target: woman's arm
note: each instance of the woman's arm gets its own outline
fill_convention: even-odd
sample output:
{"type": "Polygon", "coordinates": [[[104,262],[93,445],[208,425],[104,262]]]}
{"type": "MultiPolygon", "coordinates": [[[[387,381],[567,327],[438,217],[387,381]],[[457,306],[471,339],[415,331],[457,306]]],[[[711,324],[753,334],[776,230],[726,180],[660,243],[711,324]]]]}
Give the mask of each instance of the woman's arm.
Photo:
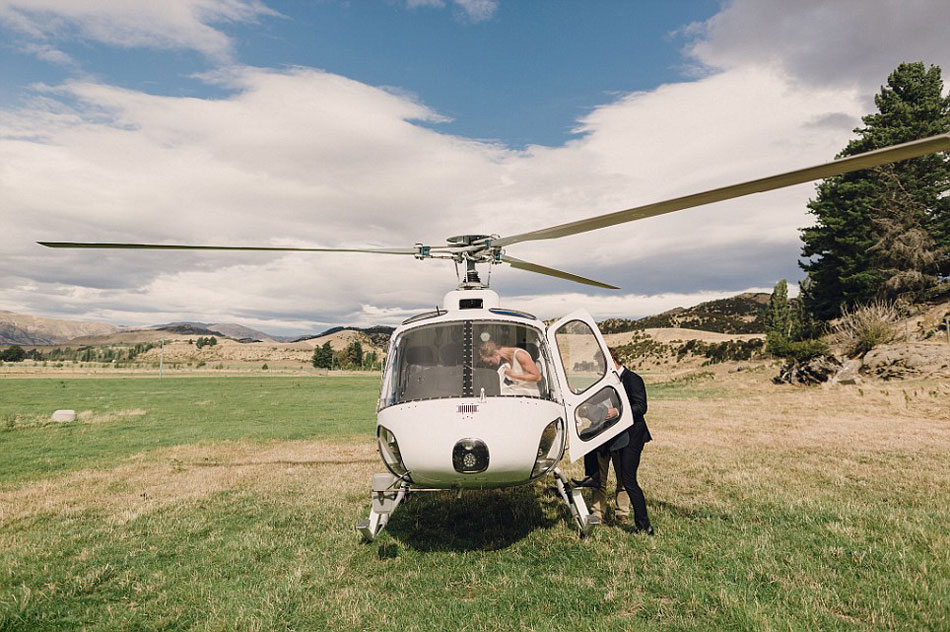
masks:
{"type": "Polygon", "coordinates": [[[537,383],[541,381],[540,371],[528,352],[520,348],[516,348],[514,355],[518,356],[518,361],[524,373],[514,373],[510,368],[504,373],[510,378],[515,379],[520,381],[537,383]]]}

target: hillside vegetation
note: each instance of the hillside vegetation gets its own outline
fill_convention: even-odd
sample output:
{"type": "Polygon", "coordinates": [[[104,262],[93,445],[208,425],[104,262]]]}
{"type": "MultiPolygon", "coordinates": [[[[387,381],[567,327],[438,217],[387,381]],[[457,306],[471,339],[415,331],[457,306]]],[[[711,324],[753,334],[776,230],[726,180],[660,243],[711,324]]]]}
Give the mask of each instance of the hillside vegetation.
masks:
{"type": "Polygon", "coordinates": [[[689,308],[678,307],[660,314],[635,320],[625,319],[608,319],[598,324],[604,334],[617,333],[656,328],[683,328],[729,334],[758,334],[765,333],[765,325],[762,318],[764,307],[768,302],[769,295],[764,293],[744,293],[735,296],[701,303],[689,308]]]}

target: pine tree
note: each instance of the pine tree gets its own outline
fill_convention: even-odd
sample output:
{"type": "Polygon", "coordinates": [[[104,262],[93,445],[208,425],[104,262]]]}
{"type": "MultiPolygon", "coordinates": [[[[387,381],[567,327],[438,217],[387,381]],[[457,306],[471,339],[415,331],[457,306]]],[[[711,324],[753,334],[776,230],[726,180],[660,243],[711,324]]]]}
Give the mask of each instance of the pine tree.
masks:
{"type": "Polygon", "coordinates": [[[347,362],[355,367],[362,367],[363,357],[363,351],[362,346],[359,340],[354,340],[347,350],[347,354],[349,362],[347,362]]]}
{"type": "Polygon", "coordinates": [[[325,342],[322,346],[315,347],[312,359],[312,363],[315,368],[332,368],[333,356],[333,351],[329,342],[325,342]]]}
{"type": "MultiPolygon", "coordinates": [[[[887,262],[882,238],[887,229],[879,220],[882,211],[887,205],[888,185],[880,170],[866,170],[826,179],[818,185],[816,198],[808,204],[809,211],[817,218],[816,225],[802,230],[803,245],[801,266],[808,274],[809,292],[804,295],[809,311],[825,321],[836,317],[843,306],[866,303],[882,295],[888,280],[894,278],[895,268],[887,262]]],[[[950,98],[944,96],[940,68],[917,62],[900,64],[874,99],[879,112],[862,117],[864,127],[854,130],[860,137],[851,141],[838,157],[843,157],[950,131],[950,98]]],[[[935,240],[936,252],[942,252],[941,246],[950,243],[950,200],[945,194],[950,188],[950,164],[945,154],[934,154],[893,165],[890,169],[912,200],[926,211],[921,227],[935,240]]],[[[950,274],[950,258],[944,257],[934,264],[941,274],[950,274]]]]}
{"type": "Polygon", "coordinates": [[[913,301],[925,290],[937,283],[940,264],[947,255],[948,247],[937,243],[931,232],[927,230],[928,210],[922,203],[908,192],[892,169],[884,167],[879,172],[885,184],[884,206],[876,211],[874,221],[879,237],[873,248],[881,260],[884,279],[880,292],[881,297],[890,302],[901,299],[913,301]]]}
{"type": "Polygon", "coordinates": [[[790,312],[787,297],[787,281],[782,278],[775,286],[769,300],[765,315],[765,323],[767,335],[779,337],[783,339],[788,339],[790,332],[790,312]]]}

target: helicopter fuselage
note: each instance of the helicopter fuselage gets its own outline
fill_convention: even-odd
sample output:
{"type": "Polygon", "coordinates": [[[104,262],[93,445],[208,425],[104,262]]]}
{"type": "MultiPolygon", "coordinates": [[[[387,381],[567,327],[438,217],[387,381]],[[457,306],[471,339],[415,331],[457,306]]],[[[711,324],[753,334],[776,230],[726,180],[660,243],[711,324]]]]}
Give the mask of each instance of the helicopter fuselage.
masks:
{"type": "MultiPolygon", "coordinates": [[[[560,340],[560,349],[543,322],[529,314],[499,307],[497,293],[486,289],[452,291],[446,297],[442,308],[409,319],[392,333],[377,412],[377,439],[381,459],[393,475],[415,488],[453,489],[505,487],[528,483],[552,470],[563,456],[571,433],[579,440],[592,421],[573,415],[565,396],[588,388],[599,393],[610,391],[611,401],[602,395],[605,411],[616,401],[616,409],[626,412],[616,385],[594,390],[596,378],[617,377],[599,333],[588,340],[560,340]],[[511,365],[487,352],[499,349],[520,359],[512,363],[534,365],[535,380],[509,380],[511,365]],[[563,362],[568,359],[567,372],[595,372],[580,388],[564,373],[563,362]]],[[[587,432],[585,452],[623,429],[623,422],[605,433],[587,432]]],[[[583,450],[572,436],[571,451],[575,460],[583,450]]],[[[595,392],[583,396],[596,400],[595,392]]]]}

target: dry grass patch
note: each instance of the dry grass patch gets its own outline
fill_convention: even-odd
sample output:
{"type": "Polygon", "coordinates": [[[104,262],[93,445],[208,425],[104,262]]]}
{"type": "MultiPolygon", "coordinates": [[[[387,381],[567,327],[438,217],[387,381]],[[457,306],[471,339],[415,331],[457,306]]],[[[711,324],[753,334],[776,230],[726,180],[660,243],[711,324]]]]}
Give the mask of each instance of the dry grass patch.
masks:
{"type": "Polygon", "coordinates": [[[233,490],[250,491],[268,498],[294,497],[295,502],[325,503],[341,490],[348,494],[363,490],[368,499],[368,480],[378,461],[374,445],[333,445],[315,442],[289,442],[263,446],[245,442],[228,442],[211,446],[183,446],[133,456],[128,463],[115,468],[83,470],[60,477],[26,484],[14,489],[0,491],[0,528],[12,522],[47,515],[66,517],[91,511],[104,514],[111,523],[122,524],[137,517],[178,504],[190,504],[215,494],[233,490]]]}
{"type": "Polygon", "coordinates": [[[91,410],[80,411],[77,415],[77,419],[82,423],[92,424],[97,423],[107,423],[139,417],[146,415],[148,411],[140,408],[131,408],[122,410],[97,413],[91,410]]]}

